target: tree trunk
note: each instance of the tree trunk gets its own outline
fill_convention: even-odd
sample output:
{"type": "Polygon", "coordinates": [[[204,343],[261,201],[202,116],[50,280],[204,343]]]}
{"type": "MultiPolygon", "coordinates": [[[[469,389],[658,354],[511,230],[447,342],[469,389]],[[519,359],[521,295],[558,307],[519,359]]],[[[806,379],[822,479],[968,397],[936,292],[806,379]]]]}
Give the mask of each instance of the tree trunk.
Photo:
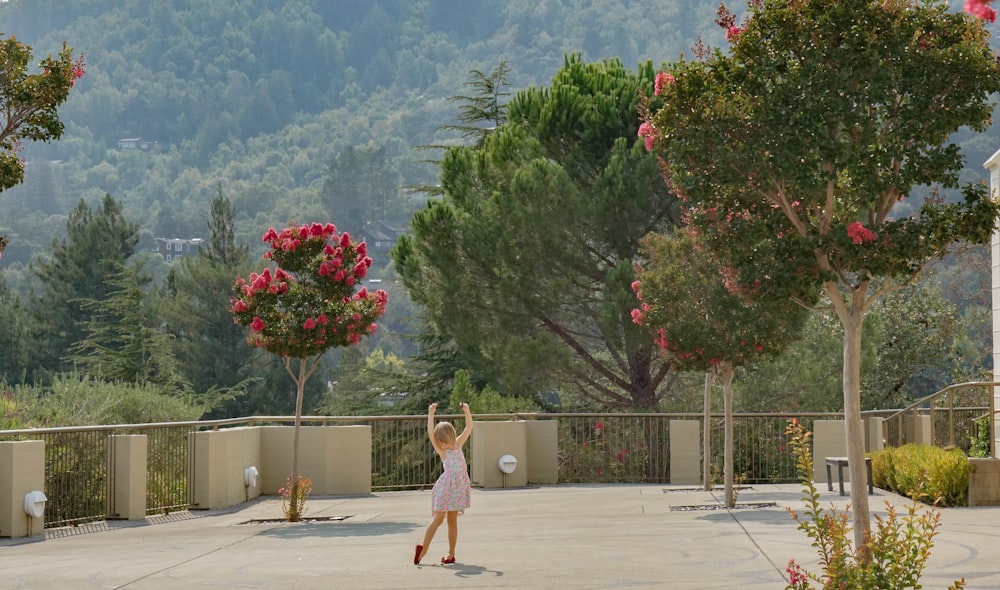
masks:
{"type": "MultiPolygon", "coordinates": [[[[847,455],[849,463],[851,507],[853,511],[853,523],[855,548],[861,548],[870,529],[869,499],[867,493],[867,476],[863,422],[861,417],[860,376],[863,311],[859,299],[864,299],[856,293],[850,312],[844,322],[844,362],[843,371],[844,391],[844,417],[846,426],[847,446],[847,455]]],[[[817,462],[823,458],[816,457],[817,462]]]]}
{"type": "Polygon", "coordinates": [[[724,470],[725,504],[727,508],[735,508],[736,496],[734,486],[734,440],[732,392],[732,384],[734,376],[734,369],[729,363],[721,363],[717,368],[717,376],[721,383],[723,389],[725,434],[724,449],[724,470]]]}
{"type": "Polygon", "coordinates": [[[304,387],[307,377],[306,373],[307,359],[299,359],[299,369],[297,378],[291,371],[290,365],[291,359],[286,359],[286,367],[292,375],[297,387],[295,410],[295,418],[293,431],[292,462],[290,480],[290,491],[288,521],[297,522],[301,520],[298,501],[299,489],[299,482],[298,467],[299,455],[300,433],[304,387]]]}
{"type": "Polygon", "coordinates": [[[711,491],[713,487],[711,468],[711,389],[713,376],[711,372],[706,372],[704,392],[703,445],[703,487],[705,491],[711,491]]]}

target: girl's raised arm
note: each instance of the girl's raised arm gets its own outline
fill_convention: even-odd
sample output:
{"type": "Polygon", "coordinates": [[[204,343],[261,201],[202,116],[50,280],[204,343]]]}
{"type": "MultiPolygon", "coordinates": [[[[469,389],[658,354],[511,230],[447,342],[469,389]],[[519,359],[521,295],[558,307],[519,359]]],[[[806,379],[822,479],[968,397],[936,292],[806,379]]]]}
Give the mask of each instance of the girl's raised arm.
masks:
{"type": "Polygon", "coordinates": [[[465,416],[465,425],[462,432],[457,439],[457,446],[459,447],[463,446],[471,434],[473,429],[473,420],[470,408],[468,404],[464,402],[460,404],[465,416]]]}
{"type": "Polygon", "coordinates": [[[427,434],[432,445],[435,450],[439,452],[439,447],[434,435],[435,423],[435,414],[438,403],[431,403],[428,408],[427,434]]]}

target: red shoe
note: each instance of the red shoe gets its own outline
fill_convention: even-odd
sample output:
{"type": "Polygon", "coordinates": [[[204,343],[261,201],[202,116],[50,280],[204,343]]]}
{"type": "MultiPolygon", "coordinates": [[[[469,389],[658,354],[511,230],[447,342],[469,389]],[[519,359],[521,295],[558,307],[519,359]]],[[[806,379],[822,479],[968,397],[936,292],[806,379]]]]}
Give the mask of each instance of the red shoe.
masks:
{"type": "Polygon", "coordinates": [[[415,552],[413,561],[414,565],[419,565],[422,551],[423,551],[423,546],[419,544],[415,546],[415,552]]]}
{"type": "Polygon", "coordinates": [[[456,560],[454,556],[449,556],[451,557],[442,557],[441,559],[441,563],[444,564],[450,564],[455,563],[456,560]]]}

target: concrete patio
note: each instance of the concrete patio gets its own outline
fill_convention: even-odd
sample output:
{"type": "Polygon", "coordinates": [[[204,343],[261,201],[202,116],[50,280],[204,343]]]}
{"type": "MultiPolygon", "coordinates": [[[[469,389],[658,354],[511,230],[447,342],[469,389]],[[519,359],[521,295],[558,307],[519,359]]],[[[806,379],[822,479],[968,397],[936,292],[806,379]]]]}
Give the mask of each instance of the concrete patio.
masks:
{"type": "MultiPolygon", "coordinates": [[[[280,501],[268,496],[228,510],[177,513],[136,522],[110,522],[46,531],[46,540],[0,539],[0,590],[91,589],[293,588],[297,589],[512,588],[606,589],[611,588],[731,589],[779,589],[785,586],[784,568],[791,557],[811,567],[816,554],[785,508],[801,509],[799,485],[762,485],[741,491],[737,502],[776,506],[728,510],[678,510],[684,506],[717,504],[723,494],[665,485],[564,485],[473,491],[473,506],[461,519],[456,564],[442,566],[437,562],[447,551],[447,530],[442,526],[422,566],[412,565],[413,546],[420,541],[429,518],[430,492],[392,492],[350,497],[312,497],[307,504],[307,517],[349,517],[340,521],[301,523],[244,523],[281,517],[280,501]]],[[[964,575],[971,589],[1000,588],[1000,544],[996,543],[1000,508],[953,508],[943,510],[942,522],[923,581],[925,589],[943,588],[964,575]]],[[[903,509],[909,500],[877,489],[870,502],[874,513],[883,513],[886,499],[903,509]]],[[[821,485],[824,505],[844,506],[847,499],[821,485]]]]}

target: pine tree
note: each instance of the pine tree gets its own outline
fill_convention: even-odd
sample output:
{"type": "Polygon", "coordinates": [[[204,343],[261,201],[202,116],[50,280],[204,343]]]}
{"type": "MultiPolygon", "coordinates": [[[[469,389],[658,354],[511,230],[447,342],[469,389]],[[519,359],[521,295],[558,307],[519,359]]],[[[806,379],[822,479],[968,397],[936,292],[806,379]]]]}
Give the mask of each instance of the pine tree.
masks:
{"type": "Polygon", "coordinates": [[[42,287],[41,292],[32,298],[30,309],[35,336],[32,346],[32,379],[47,379],[53,372],[71,368],[63,359],[68,353],[71,345],[83,339],[91,313],[83,307],[82,302],[87,299],[101,301],[106,297],[109,287],[106,279],[118,273],[133,252],[138,241],[138,225],[124,217],[121,204],[109,195],[105,195],[99,207],[94,211],[82,200],[70,214],[66,225],[68,237],[54,240],[46,256],[33,269],[42,287]]]}

